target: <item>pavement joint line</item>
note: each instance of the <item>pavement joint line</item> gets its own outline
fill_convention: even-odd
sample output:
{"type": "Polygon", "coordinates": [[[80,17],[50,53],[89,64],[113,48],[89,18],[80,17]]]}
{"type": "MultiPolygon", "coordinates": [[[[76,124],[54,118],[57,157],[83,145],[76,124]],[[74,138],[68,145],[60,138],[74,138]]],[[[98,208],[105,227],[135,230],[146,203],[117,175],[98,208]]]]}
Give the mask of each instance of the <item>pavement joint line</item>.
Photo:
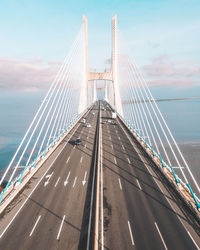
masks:
{"type": "Polygon", "coordinates": [[[73,187],[73,189],[76,183],[77,177],[77,176],[76,176],[74,180],[73,187]]]}
{"type": "Polygon", "coordinates": [[[60,179],[60,178],[59,176],[56,182],[54,187],[56,187],[60,179]]]}
{"type": "Polygon", "coordinates": [[[128,226],[131,239],[132,245],[134,245],[134,242],[131,228],[130,223],[128,220],[128,226]]]}
{"type": "Polygon", "coordinates": [[[200,250],[199,246],[197,244],[193,238],[189,231],[187,231],[187,232],[194,244],[198,250],[200,250]]]}
{"type": "Polygon", "coordinates": [[[35,223],[29,236],[29,237],[32,236],[33,233],[41,217],[41,215],[39,215],[39,216],[35,223]]]}
{"type": "Polygon", "coordinates": [[[59,152],[50,165],[40,179],[36,185],[26,199],[22,205],[16,213],[3,231],[0,236],[1,239],[2,237],[7,230],[8,228],[14,220],[24,206],[29,199],[32,194],[41,182],[51,168],[59,156],[62,152],[63,150],[66,146],[69,141],[79,127],[81,125],[78,125],[78,128],[74,130],[74,131],[71,135],[67,141],[63,146],[59,152]]]}
{"type": "Polygon", "coordinates": [[[162,235],[156,222],[154,222],[156,228],[160,237],[165,249],[168,250],[168,249],[162,235]]]}
{"type": "Polygon", "coordinates": [[[65,218],[65,216],[64,214],[62,221],[58,232],[57,237],[56,239],[59,240],[61,231],[62,229],[65,218]]]}
{"type": "Polygon", "coordinates": [[[140,189],[141,191],[142,189],[138,179],[137,180],[138,185],[140,189]]]}
{"type": "Polygon", "coordinates": [[[120,178],[118,178],[119,182],[120,189],[122,190],[122,187],[120,178]]]}

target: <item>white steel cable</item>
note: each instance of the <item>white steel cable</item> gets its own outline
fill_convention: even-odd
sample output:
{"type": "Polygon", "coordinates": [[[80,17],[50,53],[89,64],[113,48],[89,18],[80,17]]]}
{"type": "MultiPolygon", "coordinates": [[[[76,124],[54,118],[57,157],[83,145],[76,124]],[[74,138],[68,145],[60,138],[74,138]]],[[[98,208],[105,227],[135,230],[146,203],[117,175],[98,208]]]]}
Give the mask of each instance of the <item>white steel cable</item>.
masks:
{"type": "Polygon", "coordinates": [[[58,88],[53,100],[51,103],[50,107],[43,123],[41,128],[34,145],[27,161],[26,165],[30,164],[29,163],[36,146],[43,130],[47,120],[49,116],[55,101],[56,101],[57,95],[59,94],[58,100],[57,99],[58,103],[61,97],[62,95],[63,97],[63,92],[64,88],[63,87],[64,83],[64,79],[66,74],[67,73],[63,74],[63,77],[58,88]],[[60,90],[61,89],[62,89],[61,91],[60,90]],[[59,91],[60,91],[60,94],[59,92],[59,91]]]}
{"type": "MultiPolygon", "coordinates": [[[[34,132],[35,132],[42,117],[46,109],[51,98],[58,83],[60,78],[60,77],[61,76],[57,77],[56,82],[54,80],[54,84],[53,89],[50,95],[50,97],[48,97],[48,99],[44,108],[36,124],[28,141],[25,147],[25,148],[22,153],[10,177],[8,182],[10,183],[18,167],[29,144],[33,136],[34,132]]],[[[67,62],[68,57],[67,55],[65,62],[64,60],[64,65],[63,63],[61,73],[62,75],[63,69],[65,66],[67,62]]],[[[73,47],[75,43],[75,41],[72,47],[73,49],[73,47]]],[[[69,53],[68,56],[71,52],[71,49],[69,53]]]]}
{"type": "MultiPolygon", "coordinates": [[[[48,133],[50,127],[52,123],[56,110],[57,106],[59,102],[59,100],[57,100],[57,102],[55,106],[52,114],[51,117],[50,121],[46,130],[45,134],[43,138],[43,140],[41,144],[40,148],[38,152],[38,156],[39,155],[41,151],[45,140],[48,133]]],[[[64,78],[65,78],[67,73],[69,72],[69,67],[71,66],[69,66],[71,62],[71,59],[70,59],[68,64],[64,75],[63,76],[62,82],[63,80],[64,82],[64,78]]],[[[74,50],[76,51],[77,46],[75,46],[74,50]]],[[[67,86],[65,86],[65,91],[67,88],[67,86]]]]}
{"type": "Polygon", "coordinates": [[[54,80],[52,82],[49,89],[42,102],[34,117],[25,134],[16,151],[7,168],[6,169],[6,170],[3,175],[0,181],[0,185],[1,185],[4,179],[11,167],[11,166],[15,159],[24,142],[32,127],[35,121],[43,106],[46,101],[49,94],[54,85],[55,81],[56,82],[59,75],[63,68],[63,66],[65,63],[67,59],[67,56],[66,56],[61,66],[60,67],[60,68],[56,75],[54,80]]]}
{"type": "MultiPolygon", "coordinates": [[[[56,125],[57,120],[59,112],[58,113],[57,111],[56,116],[54,120],[53,126],[52,126],[51,130],[47,144],[48,147],[49,145],[49,143],[52,136],[53,132],[55,133],[54,134],[53,138],[55,139],[56,129],[55,132],[54,132],[54,129],[56,125]]],[[[57,110],[57,108],[58,104],[55,109],[57,110]]],[[[77,49],[76,52],[77,54],[77,49]]]]}
{"type": "MultiPolygon", "coordinates": [[[[155,106],[158,111],[161,118],[165,126],[176,147],[189,173],[198,191],[200,192],[200,190],[199,186],[190,169],[181,152],[178,145],[177,144],[167,124],[165,120],[156,103],[151,93],[145,80],[142,75],[141,73],[141,76],[148,91],[152,99],[155,106]]],[[[179,166],[181,171],[184,177],[186,182],[188,183],[188,181],[183,171],[183,170],[179,164],[179,166]]],[[[174,155],[176,155],[170,143],[169,142],[170,146],[169,144],[171,150],[172,150],[174,157],[178,158],[174,155]]]]}
{"type": "MultiPolygon", "coordinates": [[[[140,114],[143,124],[145,131],[147,136],[149,137],[148,130],[147,132],[146,124],[145,124],[143,116],[141,112],[140,105],[140,103],[143,108],[142,102],[141,104],[140,96],[138,94],[137,88],[133,87],[133,90],[135,94],[137,104],[138,104],[140,114]],[[137,100],[138,98],[138,102],[137,100]]],[[[143,137],[145,140],[144,136],[143,134],[143,137]]],[[[131,71],[130,74],[131,76],[131,71]]],[[[131,70],[130,68],[129,70],[131,70]]],[[[135,81],[135,78],[134,79],[135,81]]]]}
{"type": "MultiPolygon", "coordinates": [[[[136,77],[134,73],[133,72],[133,77],[136,84],[137,85],[136,90],[138,98],[138,100],[140,100],[141,105],[144,116],[145,116],[146,122],[148,126],[148,128],[151,134],[155,144],[155,139],[152,132],[151,127],[149,123],[148,118],[144,109],[143,104],[141,101],[142,101],[144,102],[144,99],[142,94],[140,97],[138,90],[137,89],[138,87],[140,91],[140,87],[138,83],[138,79],[136,77]],[[142,100],[141,100],[141,96],[142,96],[142,100]]],[[[149,145],[151,145],[151,142],[149,134],[146,128],[145,127],[146,131],[148,137],[149,145]]],[[[130,68],[132,72],[131,64],[130,67],[130,68]]]]}
{"type": "MultiPolygon", "coordinates": [[[[156,126],[153,127],[155,128],[155,129],[160,142],[163,150],[168,161],[170,164],[170,161],[167,153],[165,149],[164,145],[162,141],[159,133],[156,126]]],[[[134,67],[133,67],[135,71],[135,72],[137,75],[138,76],[137,72],[134,67]]],[[[152,119],[153,124],[155,125],[155,124],[152,119]]],[[[159,124],[160,126],[160,122],[158,119],[159,124]]]]}

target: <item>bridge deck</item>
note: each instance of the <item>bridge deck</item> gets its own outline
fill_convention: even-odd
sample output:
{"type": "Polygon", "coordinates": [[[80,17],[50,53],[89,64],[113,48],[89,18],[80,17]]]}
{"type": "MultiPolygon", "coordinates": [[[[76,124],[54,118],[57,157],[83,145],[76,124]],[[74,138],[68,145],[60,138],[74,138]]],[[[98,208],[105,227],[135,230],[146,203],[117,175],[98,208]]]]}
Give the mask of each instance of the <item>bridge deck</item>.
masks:
{"type": "MultiPolygon", "coordinates": [[[[104,241],[105,249],[193,249],[197,249],[187,231],[189,231],[199,245],[199,238],[191,227],[187,217],[182,212],[177,205],[178,201],[168,191],[163,184],[162,178],[154,172],[155,168],[153,164],[145,155],[137,143],[119,121],[117,126],[110,123],[102,124],[103,138],[102,137],[103,148],[102,157],[103,165],[104,213],[104,241]]],[[[111,117],[111,111],[102,111],[102,121],[111,117]]]]}
{"type": "MultiPolygon", "coordinates": [[[[102,105],[108,109],[101,112],[101,131],[102,150],[101,159],[103,172],[101,183],[103,179],[103,193],[100,192],[100,200],[103,198],[103,207],[100,201],[100,215],[103,213],[103,224],[100,216],[99,224],[99,240],[104,246],[99,245],[99,249],[197,249],[196,243],[200,246],[200,240],[194,229],[193,222],[182,211],[177,204],[180,203],[164,185],[160,175],[156,174],[154,165],[145,155],[134,139],[130,137],[129,132],[118,122],[117,126],[107,122],[102,124],[102,120],[111,120],[111,110],[104,101],[102,105]]],[[[85,249],[84,237],[86,229],[84,228],[85,222],[88,218],[88,194],[91,190],[88,185],[91,167],[97,117],[97,103],[86,117],[87,122],[91,123],[91,129],[80,123],[73,129],[66,139],[53,154],[30,182],[28,186],[9,207],[0,221],[0,249],[49,249],[85,249]],[[80,135],[83,144],[76,146],[66,140],[74,141],[80,135]]]]}

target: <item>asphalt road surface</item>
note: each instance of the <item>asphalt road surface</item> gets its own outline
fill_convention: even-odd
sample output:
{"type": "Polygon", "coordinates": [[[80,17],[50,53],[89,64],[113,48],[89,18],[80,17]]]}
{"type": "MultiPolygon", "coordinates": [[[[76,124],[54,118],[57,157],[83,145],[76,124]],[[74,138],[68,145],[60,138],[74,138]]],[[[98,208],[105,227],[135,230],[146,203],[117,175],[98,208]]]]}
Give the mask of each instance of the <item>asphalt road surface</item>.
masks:
{"type": "MultiPolygon", "coordinates": [[[[165,187],[164,182],[161,175],[157,173],[153,164],[146,156],[136,141],[117,118],[115,126],[112,122],[111,115],[111,107],[105,102],[101,102],[100,139],[100,173],[98,185],[100,190],[99,197],[99,249],[123,249],[136,249],[140,250],[151,249],[188,250],[199,249],[200,239],[196,232],[200,229],[187,214],[179,201],[169,188],[165,187]]],[[[58,148],[49,158],[23,191],[0,218],[0,249],[11,250],[32,250],[77,249],[82,250],[86,249],[86,239],[91,187],[91,175],[95,134],[97,124],[98,104],[97,102],[85,117],[87,123],[91,124],[90,128],[79,122],[58,148]],[[75,145],[74,141],[80,136],[82,140],[81,145],[75,145]]]]}
{"type": "Polygon", "coordinates": [[[102,180],[103,186],[102,190],[103,202],[103,214],[101,223],[102,227],[100,231],[100,242],[101,249],[152,249],[187,250],[198,249],[200,242],[199,238],[195,231],[200,229],[194,226],[195,230],[191,225],[194,224],[183,213],[177,205],[178,201],[173,197],[163,185],[161,177],[154,172],[155,168],[151,161],[146,158],[144,153],[140,148],[136,142],[118,120],[117,126],[112,124],[110,107],[105,104],[107,108],[101,113],[102,139],[102,163],[103,175],[102,180]],[[102,235],[102,228],[104,233],[102,235]]]}
{"type": "Polygon", "coordinates": [[[16,250],[29,249],[39,250],[46,249],[77,249],[82,247],[78,244],[83,230],[82,225],[84,218],[84,208],[86,200],[86,196],[92,156],[97,117],[98,105],[96,104],[86,117],[86,122],[91,124],[90,128],[86,127],[85,124],[79,123],[74,130],[69,143],[65,144],[63,149],[59,155],[55,155],[52,161],[56,160],[47,172],[42,180],[21,210],[5,232],[3,234],[3,228],[1,227],[0,249],[16,250]],[[74,141],[80,136],[82,140],[81,145],[74,145],[74,141]]]}

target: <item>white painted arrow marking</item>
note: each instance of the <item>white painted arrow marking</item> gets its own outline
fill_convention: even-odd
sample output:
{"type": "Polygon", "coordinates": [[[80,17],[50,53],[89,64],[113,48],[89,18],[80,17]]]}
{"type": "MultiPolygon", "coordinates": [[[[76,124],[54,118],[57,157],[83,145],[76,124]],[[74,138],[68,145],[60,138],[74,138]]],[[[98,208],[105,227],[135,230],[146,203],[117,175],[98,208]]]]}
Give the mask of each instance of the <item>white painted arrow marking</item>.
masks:
{"type": "Polygon", "coordinates": [[[52,176],[54,172],[53,172],[45,177],[48,179],[44,184],[44,186],[47,186],[49,183],[50,179],[52,176]]]}
{"type": "Polygon", "coordinates": [[[67,177],[65,181],[64,180],[64,185],[65,187],[68,183],[68,180],[71,172],[69,172],[67,177]]]}
{"type": "Polygon", "coordinates": [[[83,187],[86,183],[86,179],[87,171],[85,171],[84,180],[82,181],[83,187]]]}

